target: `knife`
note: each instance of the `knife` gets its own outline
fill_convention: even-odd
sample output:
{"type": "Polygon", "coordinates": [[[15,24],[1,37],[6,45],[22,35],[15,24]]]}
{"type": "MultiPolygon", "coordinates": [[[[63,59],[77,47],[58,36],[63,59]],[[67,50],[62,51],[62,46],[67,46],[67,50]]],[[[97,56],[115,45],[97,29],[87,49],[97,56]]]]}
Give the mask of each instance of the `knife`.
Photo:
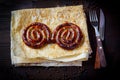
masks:
{"type": "Polygon", "coordinates": [[[103,12],[101,8],[100,10],[100,16],[99,29],[100,37],[103,42],[104,39],[105,27],[105,17],[103,12]]]}

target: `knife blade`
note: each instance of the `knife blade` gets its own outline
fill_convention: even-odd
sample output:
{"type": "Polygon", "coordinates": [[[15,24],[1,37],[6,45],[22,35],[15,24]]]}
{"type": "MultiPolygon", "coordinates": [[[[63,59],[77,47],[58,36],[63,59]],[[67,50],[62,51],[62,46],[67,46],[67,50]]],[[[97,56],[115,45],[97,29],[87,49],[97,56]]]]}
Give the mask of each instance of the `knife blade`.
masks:
{"type": "Polygon", "coordinates": [[[100,37],[103,42],[104,39],[105,27],[105,17],[103,12],[101,8],[100,10],[100,16],[99,29],[100,37]]]}

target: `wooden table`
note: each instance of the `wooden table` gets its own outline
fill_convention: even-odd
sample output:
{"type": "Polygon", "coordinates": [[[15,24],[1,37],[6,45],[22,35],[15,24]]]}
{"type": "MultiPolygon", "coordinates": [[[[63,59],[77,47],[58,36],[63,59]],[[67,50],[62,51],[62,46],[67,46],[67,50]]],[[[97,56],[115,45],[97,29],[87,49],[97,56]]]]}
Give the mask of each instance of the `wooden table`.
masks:
{"type": "MultiPolygon", "coordinates": [[[[97,3],[95,6],[101,7],[103,10],[105,14],[106,22],[105,35],[105,39],[103,42],[103,44],[107,61],[107,66],[108,67],[97,70],[94,70],[93,66],[94,58],[90,59],[88,62],[84,63],[88,65],[84,67],[84,69],[80,67],[39,67],[19,67],[15,68],[15,67],[11,65],[10,52],[10,27],[11,15],[11,11],[13,10],[37,7],[45,7],[46,4],[48,8],[49,7],[52,7],[60,5],[68,5],[73,3],[76,4],[81,0],[76,0],[71,3],[67,1],[72,1],[70,0],[63,0],[65,1],[57,0],[27,0],[23,1],[11,0],[1,0],[0,3],[0,80],[7,80],[5,79],[14,80],[42,80],[40,79],[45,80],[47,79],[52,80],[64,80],[68,79],[73,80],[96,80],[100,80],[104,79],[108,80],[112,78],[112,77],[115,79],[119,78],[118,74],[117,73],[119,69],[120,59],[120,51],[119,53],[120,47],[120,29],[119,31],[120,23],[120,14],[118,10],[119,6],[118,2],[113,2],[113,0],[108,0],[110,1],[104,0],[94,0],[92,4],[97,3]],[[108,4],[111,3],[113,4],[108,4]]],[[[92,28],[89,28],[90,37],[93,37],[90,39],[93,50],[93,52],[95,47],[94,40],[94,36],[92,36],[93,32],[91,32],[92,28]]]]}

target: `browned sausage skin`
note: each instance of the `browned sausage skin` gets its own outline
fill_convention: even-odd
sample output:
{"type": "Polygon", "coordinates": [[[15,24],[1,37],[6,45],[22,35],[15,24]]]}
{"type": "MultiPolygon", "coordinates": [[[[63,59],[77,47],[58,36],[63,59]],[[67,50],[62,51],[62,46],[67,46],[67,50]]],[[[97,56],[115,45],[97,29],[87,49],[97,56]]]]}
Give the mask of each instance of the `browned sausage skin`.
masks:
{"type": "Polygon", "coordinates": [[[24,43],[28,46],[32,48],[35,48],[36,49],[41,47],[48,42],[50,42],[51,35],[51,31],[50,30],[47,26],[47,25],[44,24],[39,22],[36,22],[29,25],[29,26],[24,29],[22,38],[24,43]]]}
{"type": "Polygon", "coordinates": [[[71,50],[75,48],[80,44],[83,37],[83,35],[79,27],[76,25],[75,24],[66,22],[67,23],[64,23],[58,26],[57,27],[53,32],[52,37],[52,41],[55,42],[61,47],[68,50],[71,50]]]}

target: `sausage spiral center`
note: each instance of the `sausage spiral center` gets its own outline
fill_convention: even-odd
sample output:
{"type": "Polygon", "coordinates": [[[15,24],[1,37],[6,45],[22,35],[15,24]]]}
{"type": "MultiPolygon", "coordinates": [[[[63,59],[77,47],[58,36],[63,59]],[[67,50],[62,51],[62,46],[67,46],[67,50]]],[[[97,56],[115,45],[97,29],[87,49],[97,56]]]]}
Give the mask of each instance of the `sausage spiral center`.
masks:
{"type": "Polygon", "coordinates": [[[32,24],[27,27],[26,28],[23,33],[22,40],[23,38],[24,43],[28,46],[32,48],[39,48],[43,46],[45,45],[43,44],[45,44],[51,41],[51,42],[55,42],[56,43],[61,47],[68,50],[71,50],[75,48],[80,44],[83,37],[83,35],[79,27],[76,25],[72,23],[65,23],[58,26],[56,28],[53,32],[52,35],[50,30],[45,24],[36,22],[32,24]]]}
{"type": "Polygon", "coordinates": [[[30,47],[33,48],[39,48],[43,46],[45,44],[50,41],[51,33],[49,29],[45,24],[36,22],[34,23],[29,26],[23,31],[23,35],[22,38],[25,44],[30,47]]]}
{"type": "Polygon", "coordinates": [[[79,27],[76,25],[72,23],[65,23],[63,24],[62,24],[58,26],[57,27],[54,31],[53,33],[52,40],[55,42],[61,47],[65,49],[71,49],[69,50],[76,48],[80,43],[83,37],[83,35],[79,27]]]}

